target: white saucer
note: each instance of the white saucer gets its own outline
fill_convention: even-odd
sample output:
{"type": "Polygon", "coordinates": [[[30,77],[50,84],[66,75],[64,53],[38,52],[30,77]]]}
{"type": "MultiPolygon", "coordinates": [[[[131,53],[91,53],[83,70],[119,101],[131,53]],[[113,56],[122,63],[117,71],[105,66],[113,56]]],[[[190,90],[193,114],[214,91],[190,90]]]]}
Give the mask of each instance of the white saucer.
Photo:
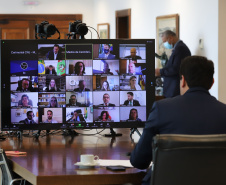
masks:
{"type": "Polygon", "coordinates": [[[99,164],[96,160],[93,164],[91,163],[86,163],[78,162],[73,165],[75,165],[80,167],[81,168],[94,168],[95,166],[99,166],[99,164]]]}

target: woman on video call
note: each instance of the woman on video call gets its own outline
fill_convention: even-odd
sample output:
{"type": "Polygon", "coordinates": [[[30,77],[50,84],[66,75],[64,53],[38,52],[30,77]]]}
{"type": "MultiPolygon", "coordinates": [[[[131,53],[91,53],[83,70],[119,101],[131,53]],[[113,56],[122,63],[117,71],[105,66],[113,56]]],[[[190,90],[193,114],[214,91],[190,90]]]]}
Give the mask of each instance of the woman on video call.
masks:
{"type": "Polygon", "coordinates": [[[142,90],[140,86],[140,84],[139,86],[136,82],[137,80],[136,76],[131,76],[129,81],[129,85],[126,85],[123,90],[142,90]]]}
{"type": "Polygon", "coordinates": [[[97,121],[111,121],[111,118],[108,112],[109,111],[102,111],[100,116],[99,116],[97,121]]]}
{"type": "Polygon", "coordinates": [[[82,61],[78,61],[75,65],[74,70],[75,68],[75,75],[79,76],[83,76],[85,73],[85,66],[83,62],[82,61]]]}
{"type": "Polygon", "coordinates": [[[104,91],[110,91],[109,85],[108,81],[104,81],[102,85],[102,86],[101,90],[104,91]]]}
{"type": "Polygon", "coordinates": [[[56,84],[55,79],[51,79],[49,83],[49,85],[46,89],[47,92],[51,92],[62,91],[60,89],[56,87],[56,84]]]}

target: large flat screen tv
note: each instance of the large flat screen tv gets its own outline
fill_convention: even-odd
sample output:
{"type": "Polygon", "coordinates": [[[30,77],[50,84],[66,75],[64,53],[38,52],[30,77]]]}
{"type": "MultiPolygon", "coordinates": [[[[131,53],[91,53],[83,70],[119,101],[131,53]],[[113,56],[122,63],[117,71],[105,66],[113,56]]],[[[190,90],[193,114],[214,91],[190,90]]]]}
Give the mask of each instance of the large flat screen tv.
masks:
{"type": "Polygon", "coordinates": [[[154,75],[155,63],[154,52],[155,54],[155,43],[154,39],[133,39],[129,40],[113,39],[101,39],[57,40],[42,40],[1,40],[1,130],[10,130],[76,129],[113,128],[134,128],[143,127],[155,98],[154,83],[155,79],[154,75]]]}

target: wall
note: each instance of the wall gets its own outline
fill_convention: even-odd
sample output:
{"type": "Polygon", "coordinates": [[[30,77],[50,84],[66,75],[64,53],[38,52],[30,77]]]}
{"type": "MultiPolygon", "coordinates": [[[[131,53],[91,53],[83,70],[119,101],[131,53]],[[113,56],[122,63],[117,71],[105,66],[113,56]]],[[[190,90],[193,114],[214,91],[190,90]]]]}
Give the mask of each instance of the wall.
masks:
{"type": "MultiPolygon", "coordinates": [[[[23,1],[15,0],[6,1],[4,0],[0,0],[0,10],[1,14],[7,13],[10,14],[54,14],[83,14],[83,22],[92,27],[97,28],[97,23],[110,23],[110,38],[115,39],[115,11],[125,9],[131,8],[132,18],[131,26],[132,30],[131,32],[132,38],[156,38],[156,17],[158,16],[179,13],[179,27],[180,37],[189,47],[193,55],[204,55],[215,62],[215,83],[211,90],[211,94],[218,98],[218,83],[220,84],[218,80],[218,1],[212,0],[166,0],[113,0],[66,0],[47,0],[49,1],[41,0],[37,0],[40,4],[37,6],[24,6],[23,1]],[[204,40],[204,48],[200,50],[198,46],[200,37],[204,40]]],[[[93,38],[97,37],[94,31],[92,31],[93,38]]],[[[91,38],[90,32],[85,38],[91,38]]]]}
{"type": "Polygon", "coordinates": [[[219,0],[219,30],[218,37],[219,45],[218,43],[219,51],[218,49],[219,59],[218,64],[219,68],[219,72],[218,76],[219,80],[219,87],[218,91],[219,96],[219,100],[225,103],[226,103],[226,81],[225,83],[226,77],[226,72],[225,74],[226,68],[226,56],[225,47],[226,39],[225,35],[226,31],[226,20],[225,22],[226,14],[226,1],[224,0],[219,0]]]}
{"type": "MultiPolygon", "coordinates": [[[[36,6],[24,5],[24,1],[29,1],[29,0],[11,0],[6,1],[4,0],[0,0],[0,13],[3,14],[83,14],[83,22],[90,26],[93,25],[93,5],[94,1],[92,0],[41,0],[30,0],[32,3],[36,1],[40,4],[36,6]]],[[[91,36],[90,31],[87,35],[87,38],[91,38],[91,36]]]]}
{"type": "Polygon", "coordinates": [[[110,23],[110,38],[115,38],[115,11],[118,10],[127,9],[131,8],[132,17],[131,20],[131,26],[132,30],[131,34],[132,38],[156,38],[156,18],[157,16],[173,14],[179,13],[179,26],[180,38],[187,44],[191,51],[192,55],[200,55],[205,56],[213,61],[215,65],[215,83],[210,92],[213,96],[218,97],[218,1],[212,0],[207,1],[203,0],[157,0],[113,0],[115,1],[107,0],[95,0],[94,7],[94,25],[97,25],[99,23],[110,23]],[[204,42],[204,48],[200,49],[198,46],[200,37],[204,42]]]}

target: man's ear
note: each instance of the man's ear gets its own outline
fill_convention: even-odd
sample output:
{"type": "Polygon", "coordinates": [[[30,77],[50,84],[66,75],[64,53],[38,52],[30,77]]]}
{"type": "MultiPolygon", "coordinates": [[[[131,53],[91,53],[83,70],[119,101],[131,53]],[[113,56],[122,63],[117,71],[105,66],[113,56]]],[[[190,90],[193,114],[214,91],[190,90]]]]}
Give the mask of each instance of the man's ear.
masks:
{"type": "Polygon", "coordinates": [[[185,87],[186,85],[187,84],[183,75],[181,75],[181,87],[185,87]]]}
{"type": "Polygon", "coordinates": [[[212,84],[210,88],[211,89],[215,81],[213,77],[213,81],[212,84]]]}

